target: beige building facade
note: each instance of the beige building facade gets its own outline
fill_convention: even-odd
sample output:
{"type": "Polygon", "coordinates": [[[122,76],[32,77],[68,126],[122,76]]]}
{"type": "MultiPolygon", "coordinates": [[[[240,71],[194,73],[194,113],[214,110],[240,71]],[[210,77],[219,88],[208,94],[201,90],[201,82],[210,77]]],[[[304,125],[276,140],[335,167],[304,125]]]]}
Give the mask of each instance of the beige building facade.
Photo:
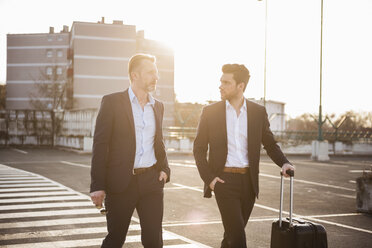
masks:
{"type": "MultiPolygon", "coordinates": [[[[66,72],[66,68],[70,65],[67,57],[67,53],[69,46],[70,35],[68,31],[68,27],[65,26],[63,30],[59,33],[55,33],[52,27],[49,33],[35,34],[7,34],[7,56],[6,105],[6,109],[29,109],[33,107],[30,104],[30,95],[38,96],[38,88],[34,85],[37,83],[50,83],[49,77],[54,73],[59,74],[60,83],[65,83],[63,79],[66,72]]],[[[39,101],[51,101],[47,97],[39,95],[39,101]]]]}
{"type": "Polygon", "coordinates": [[[160,77],[157,88],[153,95],[165,104],[164,126],[174,126],[174,104],[175,100],[174,87],[174,55],[172,50],[156,41],[145,39],[143,31],[136,31],[136,27],[132,25],[126,25],[121,21],[115,21],[106,24],[103,17],[98,23],[80,22],[74,22],[70,32],[55,34],[44,34],[8,35],[8,57],[7,94],[6,109],[29,109],[33,107],[29,104],[28,94],[34,89],[34,82],[33,78],[37,78],[41,70],[46,71],[48,66],[53,64],[61,67],[67,81],[72,82],[70,98],[71,104],[69,105],[71,109],[95,109],[99,108],[102,97],[107,94],[125,90],[130,84],[127,69],[129,58],[137,53],[148,53],[156,56],[160,77]],[[39,54],[23,52],[30,50],[37,50],[29,48],[22,50],[21,47],[26,47],[25,43],[30,43],[27,38],[37,36],[41,38],[35,40],[32,44],[40,48],[39,54]],[[63,44],[47,43],[43,41],[55,36],[55,43],[63,36],[63,44]],[[63,57],[48,57],[48,53],[52,49],[53,54],[57,54],[63,48],[63,57]],[[30,60],[36,66],[21,67],[30,60]],[[22,81],[27,81],[27,89],[20,86],[22,81]],[[18,47],[17,53],[13,52],[16,46],[18,47]]]}

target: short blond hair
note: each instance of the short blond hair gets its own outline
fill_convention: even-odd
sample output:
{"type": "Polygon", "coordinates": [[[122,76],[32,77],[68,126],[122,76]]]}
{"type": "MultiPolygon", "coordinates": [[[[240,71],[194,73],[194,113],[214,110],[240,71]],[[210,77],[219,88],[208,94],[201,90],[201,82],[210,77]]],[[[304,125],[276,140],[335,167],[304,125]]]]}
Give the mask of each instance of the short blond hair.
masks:
{"type": "Polygon", "coordinates": [[[132,80],[131,76],[131,72],[132,72],[137,68],[138,68],[142,61],[144,60],[148,60],[152,62],[152,63],[156,63],[156,57],[152,55],[149,54],[140,53],[133,55],[130,59],[128,65],[128,72],[130,80],[132,80]]]}

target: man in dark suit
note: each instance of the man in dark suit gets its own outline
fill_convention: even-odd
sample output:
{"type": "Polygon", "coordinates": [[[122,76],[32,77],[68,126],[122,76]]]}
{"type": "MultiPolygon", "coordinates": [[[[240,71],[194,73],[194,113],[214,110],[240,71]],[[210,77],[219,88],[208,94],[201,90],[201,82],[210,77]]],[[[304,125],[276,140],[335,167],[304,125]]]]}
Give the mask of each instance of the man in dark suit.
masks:
{"type": "Polygon", "coordinates": [[[131,83],[128,90],[104,96],[102,100],[100,110],[97,118],[94,136],[91,172],[91,197],[94,204],[99,208],[105,200],[108,235],[104,240],[101,247],[110,248],[123,247],[134,209],[136,209],[140,220],[141,229],[141,238],[143,246],[149,248],[163,247],[162,232],[163,204],[163,192],[164,184],[169,181],[170,172],[163,142],[162,125],[164,107],[162,103],[154,99],[149,93],[155,90],[156,84],[159,77],[155,57],[145,54],[138,54],[130,58],[128,72],[131,83]]]}
{"type": "Polygon", "coordinates": [[[204,197],[211,198],[211,191],[214,191],[217,203],[221,216],[225,232],[221,247],[246,248],[246,239],[244,230],[259,192],[258,176],[261,144],[263,144],[269,156],[282,170],[285,176],[288,169],[294,170],[293,166],[288,161],[277,144],[270,129],[266,109],[262,106],[245,99],[243,95],[250,77],[248,69],[244,65],[232,64],[227,64],[222,67],[223,74],[221,78],[220,92],[222,101],[210,105],[204,108],[201,115],[196,138],[194,142],[193,151],[197,167],[201,177],[205,184],[204,189],[204,197]],[[209,147],[209,155],[207,155],[209,147]]]}

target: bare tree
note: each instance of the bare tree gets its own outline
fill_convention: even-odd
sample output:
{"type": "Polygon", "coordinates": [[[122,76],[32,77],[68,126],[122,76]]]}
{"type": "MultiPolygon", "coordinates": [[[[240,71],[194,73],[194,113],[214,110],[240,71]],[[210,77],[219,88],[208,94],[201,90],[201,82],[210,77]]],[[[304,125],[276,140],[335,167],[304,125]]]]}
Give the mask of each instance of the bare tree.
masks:
{"type": "Polygon", "coordinates": [[[37,110],[62,110],[67,109],[71,107],[71,95],[72,80],[67,77],[66,69],[57,65],[46,67],[46,70],[40,70],[39,78],[33,80],[35,86],[35,90],[29,94],[30,98],[30,103],[33,108],[37,110]]]}

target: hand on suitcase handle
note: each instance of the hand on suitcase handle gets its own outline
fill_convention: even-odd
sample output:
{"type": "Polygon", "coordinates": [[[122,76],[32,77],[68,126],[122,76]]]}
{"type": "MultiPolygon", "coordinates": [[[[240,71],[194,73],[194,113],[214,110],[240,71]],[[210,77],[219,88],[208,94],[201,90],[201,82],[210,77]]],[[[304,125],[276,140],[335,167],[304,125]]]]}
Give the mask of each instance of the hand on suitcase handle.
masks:
{"type": "Polygon", "coordinates": [[[291,164],[289,162],[282,164],[281,172],[281,176],[288,177],[294,177],[294,173],[295,167],[291,164]]]}

